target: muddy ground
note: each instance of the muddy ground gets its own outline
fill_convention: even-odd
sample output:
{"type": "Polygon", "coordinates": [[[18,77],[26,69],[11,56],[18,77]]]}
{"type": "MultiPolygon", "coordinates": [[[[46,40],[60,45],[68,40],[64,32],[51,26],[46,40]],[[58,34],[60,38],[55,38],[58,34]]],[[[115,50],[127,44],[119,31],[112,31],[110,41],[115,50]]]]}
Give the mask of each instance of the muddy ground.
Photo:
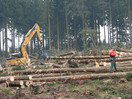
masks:
{"type": "Polygon", "coordinates": [[[124,78],[125,79],[119,78],[121,79],[116,79],[98,80],[80,80],[76,81],[58,82],[46,83],[34,85],[26,88],[20,89],[14,88],[10,88],[4,87],[2,84],[0,87],[0,99],[132,99],[132,81],[128,81],[124,78]]]}

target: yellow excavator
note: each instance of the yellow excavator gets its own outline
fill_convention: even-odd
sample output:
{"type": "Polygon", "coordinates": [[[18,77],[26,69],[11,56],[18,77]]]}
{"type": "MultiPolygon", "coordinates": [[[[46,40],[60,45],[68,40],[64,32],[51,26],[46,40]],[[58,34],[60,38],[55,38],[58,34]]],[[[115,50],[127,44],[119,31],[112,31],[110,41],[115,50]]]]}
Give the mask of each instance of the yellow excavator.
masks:
{"type": "Polygon", "coordinates": [[[40,41],[40,42],[42,46],[42,39],[40,35],[40,28],[38,24],[35,24],[32,29],[31,28],[25,36],[24,40],[21,45],[21,49],[20,47],[21,52],[20,53],[16,53],[12,54],[11,55],[12,58],[8,58],[6,62],[6,66],[17,65],[24,64],[25,65],[29,65],[31,63],[30,60],[30,59],[26,51],[26,47],[29,42],[35,34],[36,33],[37,33],[39,41],[40,41]]]}

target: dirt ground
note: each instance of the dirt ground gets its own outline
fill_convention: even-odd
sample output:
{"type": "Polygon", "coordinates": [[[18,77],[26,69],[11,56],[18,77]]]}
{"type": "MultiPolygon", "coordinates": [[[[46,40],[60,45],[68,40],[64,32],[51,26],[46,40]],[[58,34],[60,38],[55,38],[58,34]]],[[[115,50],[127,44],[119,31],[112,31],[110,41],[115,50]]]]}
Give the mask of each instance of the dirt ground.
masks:
{"type": "Polygon", "coordinates": [[[98,80],[80,80],[76,81],[58,82],[47,83],[43,84],[35,85],[25,88],[21,89],[14,88],[10,88],[4,87],[2,84],[0,87],[0,99],[132,99],[132,81],[126,81],[125,77],[124,79],[116,79],[98,80]]]}

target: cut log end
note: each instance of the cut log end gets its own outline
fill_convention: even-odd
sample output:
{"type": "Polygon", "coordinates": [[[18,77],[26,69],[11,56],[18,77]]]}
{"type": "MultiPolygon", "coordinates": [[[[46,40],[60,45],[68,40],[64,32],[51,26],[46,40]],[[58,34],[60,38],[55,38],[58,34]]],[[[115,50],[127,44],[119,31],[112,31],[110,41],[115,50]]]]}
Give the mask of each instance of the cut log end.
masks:
{"type": "Polygon", "coordinates": [[[9,80],[13,82],[14,80],[14,76],[12,76],[9,78],[11,79],[9,80]]]}

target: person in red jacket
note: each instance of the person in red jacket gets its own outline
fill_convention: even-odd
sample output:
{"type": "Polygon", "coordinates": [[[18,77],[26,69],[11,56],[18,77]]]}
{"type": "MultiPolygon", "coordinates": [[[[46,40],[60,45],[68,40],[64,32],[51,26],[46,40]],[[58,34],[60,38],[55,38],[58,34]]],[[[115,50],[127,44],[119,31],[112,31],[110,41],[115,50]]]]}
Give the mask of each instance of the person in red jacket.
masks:
{"type": "Polygon", "coordinates": [[[109,53],[110,57],[111,65],[110,69],[110,73],[112,73],[113,65],[115,69],[116,72],[117,70],[116,66],[116,62],[115,55],[116,57],[115,48],[114,48],[112,49],[111,49],[109,53]]]}

